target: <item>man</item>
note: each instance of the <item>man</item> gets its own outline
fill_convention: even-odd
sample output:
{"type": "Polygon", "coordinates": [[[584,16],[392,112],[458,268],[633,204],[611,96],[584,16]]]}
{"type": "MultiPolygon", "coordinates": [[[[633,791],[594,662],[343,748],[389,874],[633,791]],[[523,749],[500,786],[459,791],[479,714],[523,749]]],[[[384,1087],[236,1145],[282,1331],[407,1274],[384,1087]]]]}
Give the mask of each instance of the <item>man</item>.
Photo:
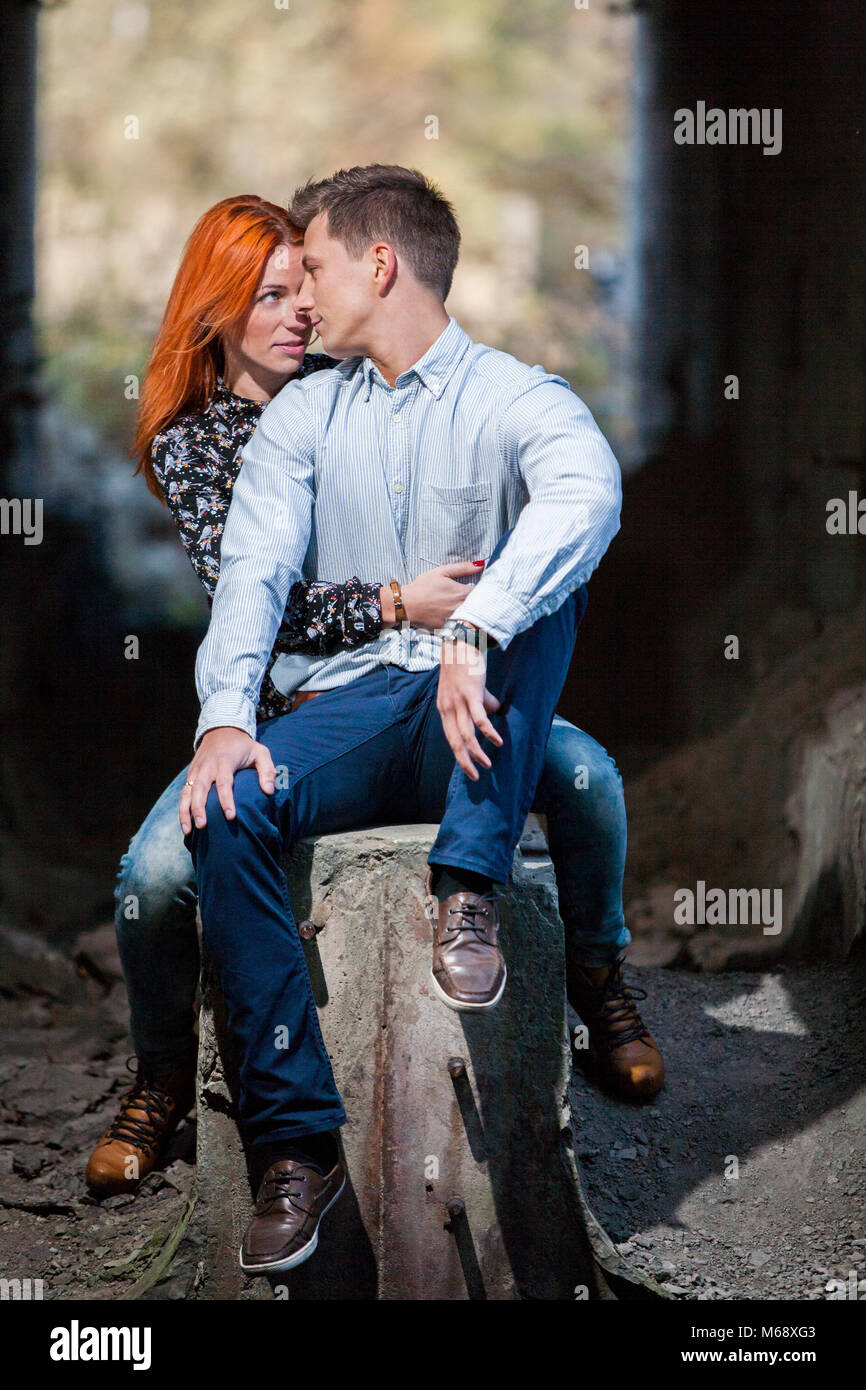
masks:
{"type": "MultiPolygon", "coordinates": [[[[421,174],[392,165],[343,170],[296,193],[289,214],[304,231],[304,281],[298,303],[340,365],[284,389],[266,409],[248,446],[227,521],[211,624],[196,666],[202,711],[179,817],[195,862],[202,920],[240,1050],[239,1116],[259,1197],[240,1254],[242,1268],[256,1274],[292,1268],[315,1250],[320,1218],[338,1196],[346,1178],[333,1131],[346,1120],[324,1044],[281,864],[286,846],[304,836],[396,821],[440,821],[425,888],[436,919],[432,971],[435,991],[446,1007],[479,1013],[496,1005],[506,986],[507,968],[498,947],[498,899],[539,780],[547,739],[586,602],[586,583],[619,526],[621,487],[617,463],[589,413],[564,380],[472,341],[444,308],[458,254],[459,232],[451,206],[421,174]],[[376,642],[325,657],[291,657],[270,673],[277,686],[309,696],[295,712],[262,725],[256,741],[255,697],[291,585],[298,577],[389,574],[404,582],[432,565],[486,554],[495,541],[485,573],[441,630],[391,628],[376,642]]],[[[661,1059],[649,1039],[645,1071],[655,1090],[661,1083],[661,1059]]],[[[623,1007],[599,985],[598,1008],[623,1007]]],[[[586,1000],[597,984],[585,973],[586,1000]]]]}

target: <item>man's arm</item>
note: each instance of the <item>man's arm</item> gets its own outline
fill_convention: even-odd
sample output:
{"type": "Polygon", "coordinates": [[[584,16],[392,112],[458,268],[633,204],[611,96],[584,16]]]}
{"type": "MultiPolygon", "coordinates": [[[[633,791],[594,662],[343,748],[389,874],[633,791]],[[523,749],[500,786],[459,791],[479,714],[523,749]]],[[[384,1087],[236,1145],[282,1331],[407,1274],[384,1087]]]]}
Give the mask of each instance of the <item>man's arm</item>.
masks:
{"type": "Polygon", "coordinates": [[[254,741],[258,692],[292,583],[297,579],[309,544],[314,497],[315,432],[303,391],[291,384],[267,408],[243,453],[243,465],[235,488],[223,537],[220,576],[215,592],[209,631],[197,655],[196,678],[202,709],[196,736],[197,748],[180,801],[179,816],[184,834],[206,823],[206,801],[211,788],[215,783],[223,813],[230,820],[236,815],[232,791],[234,774],[242,768],[256,767],[262,789],[268,794],[274,791],[274,768],[268,749],[254,741]]]}
{"type": "Polygon", "coordinates": [[[569,594],[591,576],[619,528],[622,490],[619,465],[588,409],[561,378],[551,380],[549,376],[530,386],[505,409],[500,429],[500,443],[509,466],[518,470],[530,495],[505,546],[452,616],[470,621],[494,636],[503,649],[517,633],[560,606],[569,594]]]}
{"type": "Polygon", "coordinates": [[[208,632],[200,648],[196,664],[196,681],[202,708],[196,735],[196,746],[208,729],[233,725],[254,737],[256,726],[255,710],[260,685],[285,608],[290,587],[298,579],[310,539],[314,489],[315,431],[303,390],[290,384],[263,412],[255,431],[242,453],[243,463],[235,486],[222,539],[220,570],[208,632]]]}

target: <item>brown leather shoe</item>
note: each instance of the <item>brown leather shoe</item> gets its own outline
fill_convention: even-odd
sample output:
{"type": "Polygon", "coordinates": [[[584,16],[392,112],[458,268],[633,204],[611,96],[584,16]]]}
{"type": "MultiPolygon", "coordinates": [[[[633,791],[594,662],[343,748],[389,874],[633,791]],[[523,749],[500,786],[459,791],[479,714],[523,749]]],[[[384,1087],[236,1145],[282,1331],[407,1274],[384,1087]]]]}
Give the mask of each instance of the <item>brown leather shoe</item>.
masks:
{"type": "Polygon", "coordinates": [[[88,1161],[85,1173],[87,1185],[93,1195],[103,1197],[133,1191],[155,1165],[180,1121],[192,1107],[195,1097],[196,1062],[192,1061],[169,1073],[147,1076],[139,1066],[134,1085],[124,1097],[117,1115],[97,1144],[88,1161]]]}
{"type": "Polygon", "coordinates": [[[502,996],[507,978],[506,966],[498,945],[499,920],[496,894],[489,892],[482,895],[465,890],[453,894],[440,902],[432,892],[432,868],[428,868],[425,884],[426,911],[434,932],[433,959],[431,975],[437,996],[450,1008],[459,1011],[479,1011],[493,1007],[502,996]]]}
{"type": "MultiPolygon", "coordinates": [[[[642,1020],[635,1004],[633,993],[625,983],[622,975],[623,955],[612,966],[597,968],[566,966],[567,994],[569,1002],[582,1019],[588,1030],[591,1054],[598,1067],[601,1078],[622,1098],[644,1102],[652,1100],[663,1085],[665,1074],[663,1058],[657,1045],[642,1020]]],[[[634,990],[638,998],[646,998],[646,991],[634,990]]]]}
{"type": "Polygon", "coordinates": [[[257,1195],[254,1214],[247,1228],[239,1254],[240,1267],[248,1274],[264,1274],[291,1269],[305,1261],[316,1251],[321,1218],[337,1199],[345,1186],[346,1170],[340,1157],[329,1173],[323,1175],[317,1169],[290,1158],[278,1160],[268,1167],[262,1179],[257,1195]]]}

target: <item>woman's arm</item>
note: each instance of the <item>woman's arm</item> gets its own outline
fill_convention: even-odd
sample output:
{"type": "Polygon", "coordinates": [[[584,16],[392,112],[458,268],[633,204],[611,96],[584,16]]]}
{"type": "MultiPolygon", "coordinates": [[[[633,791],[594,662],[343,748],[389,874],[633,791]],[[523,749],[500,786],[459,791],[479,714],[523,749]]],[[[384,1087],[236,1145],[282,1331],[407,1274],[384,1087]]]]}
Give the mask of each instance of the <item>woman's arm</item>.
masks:
{"type": "Polygon", "coordinates": [[[180,422],[154,438],[151,455],[154,472],[158,480],[188,556],[210,599],[213,595],[219,575],[220,544],[234,479],[229,472],[215,468],[206,453],[190,447],[189,431],[180,422]]]}
{"type": "Polygon", "coordinates": [[[391,618],[393,623],[393,596],[390,589],[377,583],[364,584],[356,575],[343,584],[299,580],[292,586],[283,620],[276,639],[275,650],[282,652],[301,652],[327,656],[340,647],[355,648],[376,638],[388,621],[386,590],[390,598],[391,618]]]}
{"type": "MultiPolygon", "coordinates": [[[[185,431],[181,423],[155,438],[152,453],[153,467],[194,570],[212,600],[219,574],[221,540],[238,467],[228,468],[208,450],[196,448],[192,430],[185,431]]],[[[376,638],[384,626],[395,623],[393,596],[388,586],[362,583],[356,575],[343,584],[300,580],[291,588],[284,617],[273,650],[327,656],[342,646],[357,647],[376,638]]]]}

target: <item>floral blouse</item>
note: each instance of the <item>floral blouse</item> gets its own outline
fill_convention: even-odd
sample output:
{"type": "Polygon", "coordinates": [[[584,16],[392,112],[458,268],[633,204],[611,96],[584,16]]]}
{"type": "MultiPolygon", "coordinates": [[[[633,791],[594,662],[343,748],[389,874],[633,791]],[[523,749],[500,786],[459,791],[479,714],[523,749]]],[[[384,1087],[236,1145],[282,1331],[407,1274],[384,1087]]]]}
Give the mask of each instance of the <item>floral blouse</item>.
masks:
{"type": "MultiPolygon", "coordinates": [[[[219,574],[220,545],[233,487],[241,467],[240,452],[252,434],[265,404],[230,393],[221,376],[206,410],[181,416],[154,438],[151,462],[190,559],[211,603],[219,574]]],[[[326,656],[341,646],[356,647],[376,637],[383,627],[378,583],[364,584],[354,575],[344,583],[299,580],[291,587],[285,612],[261,686],[257,717],[259,723],[289,710],[289,700],[275,688],[270,678],[271,667],[279,654],[297,652],[326,656]]],[[[333,366],[333,360],[322,354],[306,354],[297,377],[333,366]]]]}

